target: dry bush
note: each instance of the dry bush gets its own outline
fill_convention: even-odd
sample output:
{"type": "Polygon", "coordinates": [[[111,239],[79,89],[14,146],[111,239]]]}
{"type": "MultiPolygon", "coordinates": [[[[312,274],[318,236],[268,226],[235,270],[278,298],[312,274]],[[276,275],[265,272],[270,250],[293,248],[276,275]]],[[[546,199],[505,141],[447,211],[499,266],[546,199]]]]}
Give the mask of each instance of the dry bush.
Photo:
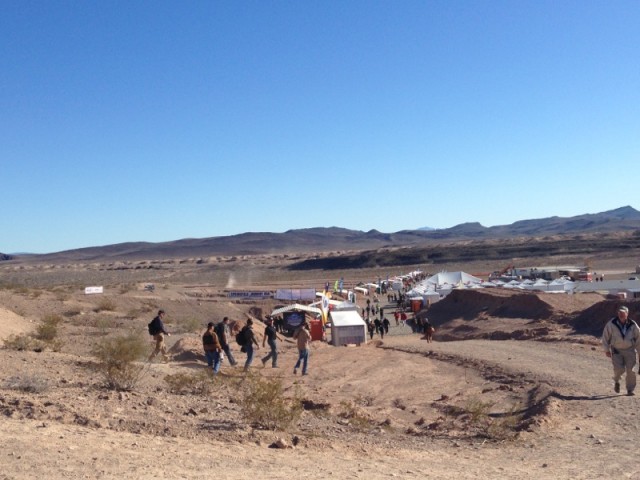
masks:
{"type": "Polygon", "coordinates": [[[92,323],[94,327],[98,329],[102,335],[105,335],[109,332],[106,330],[117,328],[119,325],[117,320],[107,315],[101,315],[94,318],[92,323]]]}
{"type": "Polygon", "coordinates": [[[43,317],[41,323],[37,327],[36,332],[34,335],[35,338],[44,342],[49,343],[53,342],[57,338],[58,334],[58,326],[62,321],[62,316],[50,314],[43,317]]]}
{"type": "Polygon", "coordinates": [[[359,406],[349,401],[340,401],[340,409],[338,416],[348,421],[348,424],[355,428],[356,430],[363,431],[370,429],[373,425],[373,423],[367,414],[361,410],[359,406]]]}
{"type": "Polygon", "coordinates": [[[34,347],[34,341],[32,337],[25,334],[21,334],[17,335],[13,334],[6,338],[3,342],[3,346],[7,349],[19,351],[32,350],[34,347]]]}
{"type": "Polygon", "coordinates": [[[243,395],[240,401],[242,416],[252,424],[269,430],[285,430],[298,422],[303,411],[302,400],[297,392],[292,399],[285,397],[282,380],[249,375],[246,379],[243,395]]]}
{"type": "Polygon", "coordinates": [[[63,314],[66,317],[74,317],[79,315],[82,314],[82,309],[78,307],[73,307],[75,308],[71,308],[65,311],[63,314]]]}
{"type": "Polygon", "coordinates": [[[33,375],[23,374],[19,376],[13,376],[7,379],[4,383],[4,388],[8,389],[21,391],[27,393],[41,393],[49,389],[50,386],[48,381],[41,377],[33,375]]]}
{"type": "Polygon", "coordinates": [[[207,395],[212,391],[213,384],[212,375],[207,371],[201,371],[194,373],[178,373],[165,376],[164,380],[167,384],[171,393],[184,394],[207,395]]]}
{"type": "Polygon", "coordinates": [[[101,298],[97,305],[94,309],[95,312],[98,313],[102,311],[115,311],[117,307],[115,302],[113,299],[106,297],[102,297],[104,298],[101,298]]]}
{"type": "Polygon", "coordinates": [[[189,333],[200,332],[204,328],[201,321],[193,317],[184,318],[176,319],[175,324],[175,329],[176,333],[189,333]]]}
{"type": "Polygon", "coordinates": [[[60,302],[62,302],[66,301],[70,299],[70,295],[67,293],[58,291],[58,292],[55,293],[55,299],[60,302]]]}
{"type": "Polygon", "coordinates": [[[95,345],[92,352],[98,361],[96,368],[104,377],[106,387],[114,390],[129,391],[134,389],[147,371],[147,366],[135,362],[141,359],[148,353],[148,344],[142,336],[134,332],[130,332],[125,335],[104,339],[95,345]]]}
{"type": "Polygon", "coordinates": [[[499,441],[513,439],[517,434],[517,430],[520,416],[516,412],[518,408],[516,404],[507,412],[498,416],[489,413],[494,404],[490,402],[483,402],[478,399],[473,399],[468,401],[463,409],[457,413],[461,420],[464,420],[465,428],[468,432],[475,432],[475,436],[499,441]]]}
{"type": "Polygon", "coordinates": [[[136,288],[135,284],[123,284],[120,286],[119,293],[121,294],[125,294],[131,291],[136,289],[136,288]]]}

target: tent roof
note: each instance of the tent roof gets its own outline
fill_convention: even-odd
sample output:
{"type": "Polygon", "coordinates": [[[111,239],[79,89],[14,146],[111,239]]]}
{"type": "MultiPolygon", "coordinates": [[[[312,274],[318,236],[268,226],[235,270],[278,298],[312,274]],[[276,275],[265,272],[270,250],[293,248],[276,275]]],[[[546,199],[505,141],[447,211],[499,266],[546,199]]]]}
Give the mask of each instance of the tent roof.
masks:
{"type": "Polygon", "coordinates": [[[331,311],[329,315],[333,326],[337,327],[346,326],[358,326],[365,325],[364,321],[357,311],[350,310],[345,310],[343,311],[331,311]]]}
{"type": "Polygon", "coordinates": [[[483,281],[479,278],[471,275],[461,271],[457,272],[441,272],[434,275],[425,281],[426,283],[430,283],[438,285],[456,285],[460,283],[464,284],[473,283],[479,283],[483,281]]]}
{"type": "Polygon", "coordinates": [[[290,311],[303,311],[315,314],[321,315],[322,311],[318,308],[308,306],[300,304],[294,304],[276,309],[271,312],[271,316],[276,316],[283,313],[290,311]]]}

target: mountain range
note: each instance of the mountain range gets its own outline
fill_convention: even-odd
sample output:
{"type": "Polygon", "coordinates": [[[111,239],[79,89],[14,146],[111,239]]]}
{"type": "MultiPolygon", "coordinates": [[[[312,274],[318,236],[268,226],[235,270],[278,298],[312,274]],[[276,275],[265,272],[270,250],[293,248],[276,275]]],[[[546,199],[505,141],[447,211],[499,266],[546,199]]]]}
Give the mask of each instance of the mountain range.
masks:
{"type": "MultiPolygon", "coordinates": [[[[383,233],[376,230],[365,232],[335,227],[324,227],[290,230],[284,233],[250,232],[230,236],[195,239],[184,239],[161,243],[133,242],[77,249],[54,253],[28,256],[39,261],[95,261],[109,259],[153,259],[236,255],[297,253],[327,251],[352,251],[385,248],[425,246],[447,242],[494,240],[513,238],[541,237],[640,231],[640,212],[630,206],[626,206],[605,212],[568,217],[555,216],[541,219],[521,220],[508,225],[485,227],[476,222],[464,223],[450,228],[433,230],[426,227],[413,230],[404,230],[393,233],[383,233]]],[[[0,260],[12,260],[14,256],[0,254],[0,260]]]]}

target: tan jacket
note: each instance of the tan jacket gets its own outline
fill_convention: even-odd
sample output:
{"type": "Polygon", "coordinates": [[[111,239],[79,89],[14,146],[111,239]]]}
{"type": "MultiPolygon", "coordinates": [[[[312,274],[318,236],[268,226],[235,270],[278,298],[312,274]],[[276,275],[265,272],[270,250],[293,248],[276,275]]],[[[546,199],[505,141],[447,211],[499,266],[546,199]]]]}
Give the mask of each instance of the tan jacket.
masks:
{"type": "Polygon", "coordinates": [[[627,328],[624,337],[618,325],[620,325],[618,317],[613,317],[605,326],[602,338],[602,342],[605,352],[611,351],[611,349],[620,350],[627,350],[635,347],[640,352],[640,329],[637,324],[629,319],[627,321],[627,328]]]}
{"type": "Polygon", "coordinates": [[[216,333],[212,331],[206,331],[203,335],[202,340],[203,338],[203,347],[205,351],[214,351],[219,352],[221,351],[221,347],[216,333]]]}
{"type": "Polygon", "coordinates": [[[297,341],[297,346],[299,350],[303,350],[308,349],[311,342],[311,335],[309,329],[305,327],[301,326],[302,327],[298,328],[294,334],[294,337],[297,341]]]}

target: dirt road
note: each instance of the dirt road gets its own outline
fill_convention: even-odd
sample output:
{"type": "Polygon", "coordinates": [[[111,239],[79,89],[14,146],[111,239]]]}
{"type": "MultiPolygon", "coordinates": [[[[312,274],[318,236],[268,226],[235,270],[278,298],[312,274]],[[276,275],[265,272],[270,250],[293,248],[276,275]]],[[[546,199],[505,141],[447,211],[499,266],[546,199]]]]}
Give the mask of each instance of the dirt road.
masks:
{"type": "MultiPolygon", "coordinates": [[[[56,478],[280,478],[525,478],[548,479],[640,478],[634,447],[639,424],[636,412],[637,398],[613,394],[610,365],[598,347],[569,343],[470,341],[427,344],[416,337],[399,336],[386,338],[382,348],[356,352],[398,362],[413,361],[418,365],[431,365],[433,375],[441,375],[444,383],[433,381],[424,387],[425,395],[433,395],[434,391],[455,394],[461,383],[450,381],[442,372],[450,370],[463,382],[475,382],[483,378],[506,385],[524,380],[543,386],[550,392],[549,412],[543,425],[533,432],[522,432],[519,440],[497,443],[481,440],[470,442],[438,441],[425,437],[425,444],[419,453],[415,449],[346,444],[338,441],[321,452],[311,448],[271,449],[263,444],[192,440],[184,437],[164,438],[59,423],[3,418],[0,422],[0,479],[35,478],[41,476],[56,478]]],[[[318,387],[331,369],[317,367],[318,387]]],[[[323,349],[314,354],[314,366],[322,363],[323,349]]],[[[409,368],[407,363],[399,363],[401,369],[409,368]]],[[[339,379],[327,377],[336,386],[339,379]]]]}

